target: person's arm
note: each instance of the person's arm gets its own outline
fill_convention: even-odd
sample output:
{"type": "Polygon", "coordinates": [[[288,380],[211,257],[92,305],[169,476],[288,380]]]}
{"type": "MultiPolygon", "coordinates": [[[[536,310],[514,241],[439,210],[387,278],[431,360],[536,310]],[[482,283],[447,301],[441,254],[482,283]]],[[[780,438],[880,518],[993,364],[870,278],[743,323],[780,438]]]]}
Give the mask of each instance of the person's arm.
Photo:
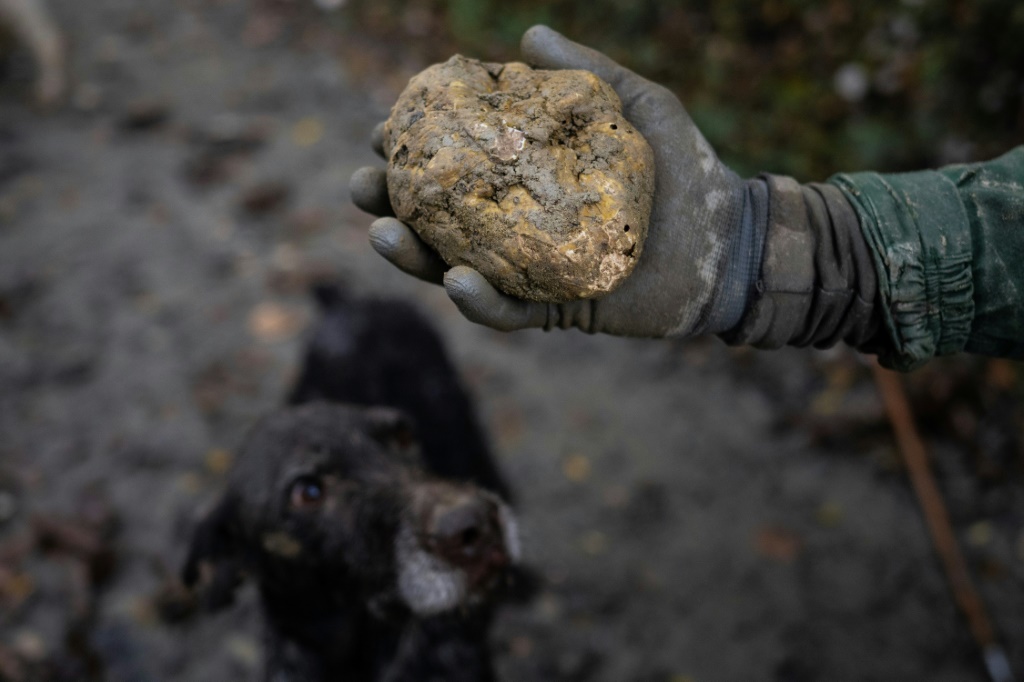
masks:
{"type": "MultiPolygon", "coordinates": [[[[1024,267],[1012,273],[1015,255],[1024,254],[1024,151],[984,164],[902,175],[842,174],[823,184],[802,185],[788,177],[769,175],[743,180],[720,162],[675,95],[595,52],[540,25],[523,35],[524,58],[538,68],[584,68],[612,84],[622,101],[625,115],[647,139],[655,153],[656,188],[649,232],[641,260],[625,283],[606,297],[560,304],[543,304],[514,299],[498,292],[478,272],[463,266],[450,268],[404,224],[387,216],[374,222],[369,233],[374,248],[398,267],[425,280],[441,283],[466,318],[499,329],[575,327],[591,332],[653,337],[717,334],[730,343],[773,349],[785,345],[826,347],[843,341],[865,352],[877,353],[884,365],[907,370],[938,354],[966,351],[1020,357],[1024,352],[1024,318],[1024,267]]],[[[361,207],[382,216],[391,214],[383,170],[360,169],[352,179],[353,200],[361,207]]]]}
{"type": "Polygon", "coordinates": [[[884,364],[906,371],[932,357],[961,351],[1012,358],[1024,358],[1024,147],[1018,147],[993,161],[912,173],[883,175],[875,173],[840,174],[831,179],[857,211],[862,232],[869,245],[878,277],[880,312],[888,341],[879,353],[884,364]]]}

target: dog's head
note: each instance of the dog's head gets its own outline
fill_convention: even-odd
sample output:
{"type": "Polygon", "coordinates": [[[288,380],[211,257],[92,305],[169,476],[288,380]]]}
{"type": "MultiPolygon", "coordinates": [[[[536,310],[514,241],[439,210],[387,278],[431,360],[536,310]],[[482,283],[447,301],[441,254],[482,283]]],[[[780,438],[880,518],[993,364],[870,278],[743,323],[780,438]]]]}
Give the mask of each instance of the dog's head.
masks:
{"type": "Polygon", "coordinates": [[[187,586],[202,584],[208,605],[218,607],[229,603],[238,584],[246,577],[256,580],[265,596],[300,607],[306,603],[350,608],[362,606],[379,616],[397,605],[423,617],[481,601],[519,555],[516,525],[507,506],[492,494],[468,484],[437,480],[419,469],[411,427],[401,413],[393,409],[311,404],[279,411],[258,423],[247,436],[225,494],[197,526],[183,573],[187,586]]]}

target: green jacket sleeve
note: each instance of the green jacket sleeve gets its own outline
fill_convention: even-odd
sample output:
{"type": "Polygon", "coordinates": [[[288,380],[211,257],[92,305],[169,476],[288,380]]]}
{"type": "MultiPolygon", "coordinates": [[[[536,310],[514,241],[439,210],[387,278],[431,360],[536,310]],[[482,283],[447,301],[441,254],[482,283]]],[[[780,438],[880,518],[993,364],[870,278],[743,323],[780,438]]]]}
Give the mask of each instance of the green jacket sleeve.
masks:
{"type": "Polygon", "coordinates": [[[878,350],[882,364],[901,370],[913,369],[932,357],[962,351],[1012,358],[1024,358],[1024,145],[990,162],[951,166],[939,170],[900,174],[857,173],[836,175],[828,181],[839,187],[857,212],[863,235],[873,256],[878,280],[878,299],[883,325],[890,342],[878,350]]]}

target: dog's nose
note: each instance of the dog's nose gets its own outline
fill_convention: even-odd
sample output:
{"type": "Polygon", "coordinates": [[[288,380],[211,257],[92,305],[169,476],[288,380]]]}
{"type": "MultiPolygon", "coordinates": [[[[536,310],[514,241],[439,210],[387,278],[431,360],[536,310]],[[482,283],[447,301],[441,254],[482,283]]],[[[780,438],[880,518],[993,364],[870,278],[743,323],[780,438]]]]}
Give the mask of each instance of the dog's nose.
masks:
{"type": "Polygon", "coordinates": [[[493,505],[489,501],[474,497],[463,499],[450,506],[440,505],[433,516],[431,534],[440,541],[451,546],[466,557],[473,557],[480,553],[488,544],[493,524],[491,518],[493,505]]]}
{"type": "Polygon", "coordinates": [[[455,566],[465,571],[473,584],[479,586],[487,583],[511,562],[502,529],[498,505],[494,501],[476,493],[467,493],[437,502],[429,515],[426,529],[431,551],[455,566]]]}

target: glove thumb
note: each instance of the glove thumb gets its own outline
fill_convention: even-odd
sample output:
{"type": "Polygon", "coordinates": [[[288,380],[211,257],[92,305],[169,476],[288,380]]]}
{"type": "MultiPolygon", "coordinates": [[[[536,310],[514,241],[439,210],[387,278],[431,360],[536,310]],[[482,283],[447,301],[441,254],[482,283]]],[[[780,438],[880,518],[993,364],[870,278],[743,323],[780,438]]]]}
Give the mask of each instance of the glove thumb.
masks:
{"type": "Polygon", "coordinates": [[[544,25],[535,25],[526,31],[521,40],[521,51],[525,59],[534,66],[547,69],[580,69],[592,72],[611,85],[624,103],[631,102],[651,86],[650,82],[601,53],[597,51],[569,40],[559,33],[544,25]]]}

